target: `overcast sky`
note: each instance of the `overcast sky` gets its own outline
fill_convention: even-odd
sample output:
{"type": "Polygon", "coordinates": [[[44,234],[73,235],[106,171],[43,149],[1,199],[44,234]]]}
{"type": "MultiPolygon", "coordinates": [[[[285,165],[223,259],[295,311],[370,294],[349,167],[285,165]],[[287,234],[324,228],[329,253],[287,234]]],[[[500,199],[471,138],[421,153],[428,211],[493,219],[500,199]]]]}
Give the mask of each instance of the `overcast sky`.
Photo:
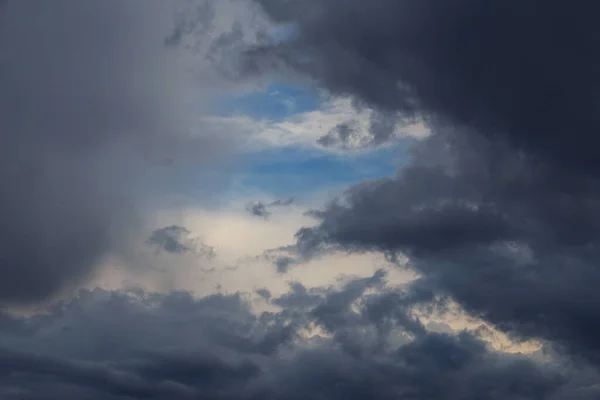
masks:
{"type": "Polygon", "coordinates": [[[0,0],[0,293],[0,398],[8,400],[346,399],[477,400],[590,400],[600,398],[600,192],[600,26],[595,2],[548,0],[71,0],[38,1],[0,0]]]}

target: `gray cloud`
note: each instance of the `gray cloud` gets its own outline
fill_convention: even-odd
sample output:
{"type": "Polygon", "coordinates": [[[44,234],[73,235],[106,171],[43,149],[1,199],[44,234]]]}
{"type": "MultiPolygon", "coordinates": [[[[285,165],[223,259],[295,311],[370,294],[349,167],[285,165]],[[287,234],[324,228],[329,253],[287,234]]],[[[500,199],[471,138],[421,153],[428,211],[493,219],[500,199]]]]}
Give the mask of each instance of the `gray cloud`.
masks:
{"type": "Polygon", "coordinates": [[[373,7],[366,7],[362,1],[325,0],[301,1],[255,0],[274,22],[293,26],[295,34],[286,41],[259,47],[249,53],[251,67],[267,64],[265,59],[274,60],[310,77],[334,93],[358,96],[357,100],[386,111],[400,112],[406,117],[420,116],[440,118],[471,127],[488,136],[505,135],[512,143],[548,157],[557,158],[574,167],[597,167],[596,147],[598,143],[594,134],[600,124],[597,118],[599,78],[596,72],[600,64],[600,58],[595,50],[598,43],[598,28],[593,16],[599,11],[595,3],[570,7],[560,0],[495,1],[463,0],[441,1],[383,0],[373,7]]]}
{"type": "Polygon", "coordinates": [[[203,243],[201,239],[190,237],[191,233],[187,228],[179,226],[173,225],[154,230],[148,239],[147,243],[169,253],[178,254],[191,253],[202,256],[206,258],[211,259],[217,256],[213,247],[203,243]]]}
{"type": "Polygon", "coordinates": [[[246,211],[255,216],[259,217],[268,218],[271,214],[270,209],[276,207],[284,207],[293,204],[294,200],[293,198],[289,198],[284,200],[276,200],[270,203],[264,204],[266,203],[260,202],[251,203],[246,206],[246,211]]]}
{"type": "Polygon", "coordinates": [[[357,185],[322,212],[320,225],[298,231],[298,247],[307,253],[332,245],[360,251],[377,249],[392,255],[400,253],[409,256],[409,265],[418,270],[438,293],[452,296],[471,313],[484,318],[514,336],[548,340],[558,349],[600,365],[598,310],[600,300],[596,288],[600,280],[597,262],[600,247],[598,138],[599,122],[599,25],[594,21],[599,7],[592,3],[570,6],[562,1],[409,1],[381,1],[370,7],[359,1],[288,1],[256,0],[274,21],[295,26],[297,34],[285,42],[250,50],[250,63],[273,59],[310,78],[334,93],[349,95],[384,112],[398,112],[407,117],[425,117],[433,135],[415,147],[408,166],[400,170],[396,176],[357,185]]]}
{"type": "Polygon", "coordinates": [[[246,211],[248,211],[251,215],[266,218],[271,214],[267,210],[267,205],[261,202],[260,202],[250,204],[246,207],[246,211]]]}
{"type": "Polygon", "coordinates": [[[275,261],[275,264],[276,268],[279,273],[285,273],[289,271],[290,266],[296,263],[296,259],[292,257],[288,256],[280,256],[282,257],[278,257],[275,261]]]}
{"type": "Polygon", "coordinates": [[[300,230],[297,235],[300,247],[306,255],[330,244],[353,250],[377,250],[409,256],[409,265],[427,277],[440,293],[450,294],[474,315],[482,316],[506,331],[519,337],[546,339],[576,355],[598,362],[599,349],[594,338],[598,333],[596,307],[600,302],[595,287],[600,278],[597,269],[599,222],[597,218],[599,193],[595,180],[565,171],[485,141],[476,144],[470,139],[456,135],[450,145],[442,135],[423,142],[427,149],[435,148],[438,140],[444,140],[446,150],[438,155],[438,160],[456,160],[446,165],[431,165],[431,153],[415,157],[413,164],[401,170],[396,177],[361,184],[349,190],[342,201],[334,203],[322,212],[319,226],[300,230]]]}
{"type": "Polygon", "coordinates": [[[187,93],[181,77],[176,52],[164,48],[163,41],[169,31],[171,2],[78,1],[61,0],[36,4],[9,0],[4,5],[0,18],[0,160],[0,180],[4,187],[0,202],[0,218],[3,227],[0,236],[0,303],[38,301],[84,280],[107,254],[124,245],[128,233],[140,224],[139,206],[150,197],[147,188],[139,184],[149,164],[184,157],[194,160],[204,160],[213,152],[218,152],[217,141],[209,140],[204,135],[189,136],[190,122],[182,112],[187,93]]]}
{"type": "Polygon", "coordinates": [[[346,121],[348,122],[341,123],[337,125],[329,132],[325,135],[321,137],[317,140],[317,143],[323,146],[328,147],[333,147],[337,145],[341,145],[343,147],[348,147],[351,138],[357,134],[356,121],[346,121]]]}
{"type": "Polygon", "coordinates": [[[260,288],[262,289],[258,289],[254,292],[257,294],[262,298],[267,301],[271,300],[272,294],[269,290],[265,288],[260,288]]]}
{"type": "MultiPolygon", "coordinates": [[[[402,112],[408,117],[425,115],[434,133],[415,148],[410,164],[393,177],[364,183],[349,189],[343,199],[314,214],[321,224],[299,230],[296,251],[303,258],[332,248],[405,254],[421,278],[401,288],[387,287],[383,272],[351,281],[337,289],[290,284],[290,292],[276,296],[261,292],[277,310],[255,315],[241,294],[198,297],[182,292],[163,294],[141,291],[81,291],[75,299],[28,317],[0,313],[0,396],[9,400],[76,398],[95,400],[225,398],[230,399],[333,398],[356,399],[509,399],[590,400],[600,397],[598,325],[599,190],[595,150],[598,28],[594,3],[567,7],[558,1],[481,2],[472,0],[381,1],[371,7],[358,0],[287,1],[257,0],[274,20],[296,24],[298,34],[253,54],[287,64],[336,93],[351,95],[384,113],[402,112]],[[549,362],[493,351],[476,337],[478,332],[434,333],[420,319],[430,309],[442,309],[448,296],[468,311],[518,338],[540,338],[551,351],[549,362]],[[307,338],[307,330],[321,334],[307,338]]],[[[132,150],[162,161],[164,148],[175,152],[186,141],[174,106],[169,71],[146,38],[163,44],[166,35],[157,34],[154,11],[115,1],[31,3],[8,1],[0,17],[0,87],[2,179],[6,190],[0,204],[2,222],[0,302],[41,299],[82,278],[137,224],[132,215],[139,165],[132,161],[132,150]]],[[[185,228],[171,226],[154,232],[149,241],[167,251],[184,252],[190,248],[185,228]]],[[[222,39],[228,46],[238,40],[236,35],[222,39]]],[[[214,152],[206,145],[202,155],[214,152]]]]}
{"type": "MultiPolygon", "coordinates": [[[[369,117],[369,124],[367,134],[361,131],[359,121],[351,119],[337,125],[325,135],[321,136],[316,142],[325,147],[338,147],[344,149],[350,149],[376,147],[389,142],[395,138],[395,130],[401,120],[398,116],[391,113],[386,113],[374,110],[369,117]]],[[[356,105],[357,111],[360,111],[361,105],[356,105]]]]}
{"type": "Polygon", "coordinates": [[[443,334],[427,332],[410,311],[411,306],[431,300],[409,286],[403,290],[386,288],[383,273],[378,273],[372,277],[350,281],[340,289],[313,288],[303,291],[315,299],[310,302],[299,300],[298,294],[290,294],[282,310],[254,315],[240,295],[214,295],[196,299],[186,293],[157,294],[138,292],[81,291],[77,298],[44,314],[22,317],[5,315],[0,330],[4,349],[0,351],[0,394],[7,399],[46,399],[67,396],[90,399],[186,399],[209,398],[249,399],[310,398],[391,399],[406,396],[417,399],[479,399],[493,396],[499,399],[593,399],[599,392],[591,383],[597,375],[580,368],[538,363],[521,356],[494,352],[469,333],[443,334]],[[315,324],[328,331],[328,336],[304,337],[298,332],[315,324]],[[397,336],[404,333],[409,334],[403,340],[397,336]],[[366,291],[378,287],[376,293],[366,291]]]}

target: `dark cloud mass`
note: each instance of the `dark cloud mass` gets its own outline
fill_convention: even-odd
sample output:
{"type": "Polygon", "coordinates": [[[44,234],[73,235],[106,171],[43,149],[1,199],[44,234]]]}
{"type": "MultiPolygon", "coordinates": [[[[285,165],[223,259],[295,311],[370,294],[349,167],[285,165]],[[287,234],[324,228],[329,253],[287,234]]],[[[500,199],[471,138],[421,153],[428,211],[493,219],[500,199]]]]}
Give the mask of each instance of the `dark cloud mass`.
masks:
{"type": "Polygon", "coordinates": [[[598,151],[600,124],[600,26],[596,20],[600,8],[595,2],[439,0],[380,0],[367,5],[361,1],[296,1],[256,0],[275,22],[295,25],[295,36],[283,43],[250,51],[250,60],[274,59],[311,78],[334,93],[348,95],[381,110],[426,118],[433,134],[415,147],[409,164],[394,177],[363,183],[349,189],[343,197],[322,211],[320,225],[298,231],[299,247],[309,254],[329,243],[358,251],[378,249],[392,255],[405,254],[434,291],[452,296],[471,314],[484,318],[515,337],[540,339],[578,359],[600,366],[599,325],[600,296],[596,288],[600,282],[600,169],[598,151]]]}
{"type": "MultiPolygon", "coordinates": [[[[299,230],[296,244],[264,253],[283,272],[295,264],[332,251],[379,251],[419,272],[417,280],[392,286],[382,269],[369,277],[347,278],[334,286],[309,287],[293,281],[285,293],[256,288],[253,302],[244,294],[200,296],[185,292],[153,293],[142,290],[82,290],[72,299],[26,316],[0,311],[0,398],[10,400],[47,400],[59,398],[94,400],[240,399],[583,400],[600,399],[600,267],[600,166],[598,162],[600,35],[597,5],[592,1],[522,0],[253,0],[272,21],[294,28],[274,45],[254,48],[243,56],[249,72],[282,66],[309,77],[325,89],[375,110],[370,127],[375,140],[388,141],[393,123],[425,118],[432,134],[415,144],[410,157],[395,176],[360,183],[323,209],[309,212],[319,223],[299,230]],[[517,341],[533,339],[543,346],[535,355],[502,353],[480,338],[498,329],[517,341]],[[472,320],[486,322],[478,328],[454,332],[439,315],[452,317],[454,304],[472,320]]],[[[187,48],[193,32],[205,33],[217,2],[182,2],[199,13],[179,15],[182,26],[160,30],[167,2],[103,0],[30,2],[11,0],[0,3],[0,179],[4,188],[0,204],[0,304],[44,299],[88,276],[95,265],[122,243],[137,223],[135,181],[144,157],[163,160],[163,150],[215,153],[209,142],[194,146],[177,133],[185,126],[176,110],[181,95],[163,51],[187,48]]],[[[147,243],[176,257],[204,249],[185,227],[169,226],[153,231],[147,243]]],[[[267,219],[273,207],[289,205],[292,200],[250,204],[247,211],[267,219]]],[[[238,24],[214,43],[214,50],[240,42],[238,24]]],[[[331,140],[349,139],[351,132],[340,125],[331,140]]]]}
{"type": "MultiPolygon", "coordinates": [[[[87,277],[104,256],[123,243],[124,235],[140,221],[134,211],[137,177],[144,162],[173,157],[184,141],[191,154],[200,148],[186,139],[186,120],[178,111],[182,94],[175,69],[167,57],[163,43],[167,28],[169,2],[66,0],[47,2],[27,2],[9,0],[4,2],[0,14],[0,178],[3,193],[0,201],[0,302],[28,302],[43,299],[87,277]]],[[[212,145],[205,141],[203,145],[209,149],[212,145]]],[[[203,150],[198,155],[211,153],[203,150]]]]}
{"type": "Polygon", "coordinates": [[[402,111],[407,116],[423,114],[470,126],[489,136],[502,135],[510,138],[514,143],[549,157],[558,158],[575,167],[598,167],[596,131],[600,128],[598,113],[600,79],[596,72],[600,66],[597,49],[600,42],[600,30],[595,18],[600,6],[593,2],[582,2],[572,5],[562,0],[489,1],[471,0],[381,0],[368,7],[360,0],[326,0],[302,1],[256,0],[274,21],[294,25],[296,34],[291,41],[255,50],[256,57],[275,57],[311,77],[333,92],[358,96],[361,100],[385,110],[402,111]]]}
{"type": "Polygon", "coordinates": [[[254,315],[240,295],[215,295],[197,299],[186,293],[156,294],[133,291],[129,292],[81,291],[76,299],[45,314],[27,318],[4,315],[0,329],[3,348],[0,352],[0,393],[3,399],[36,400],[68,397],[94,400],[157,399],[303,399],[308,398],[339,399],[453,399],[478,400],[483,398],[514,399],[589,400],[600,394],[592,384],[595,373],[561,369],[529,360],[525,357],[493,352],[468,331],[458,335],[429,333],[409,310],[411,306],[431,300],[422,291],[407,287],[402,291],[386,289],[384,274],[378,273],[372,277],[351,281],[338,290],[321,288],[299,289],[273,301],[286,306],[279,311],[254,315]],[[321,327],[322,335],[309,337],[302,333],[311,327],[321,327]],[[366,290],[378,286],[380,293],[368,294],[366,290]]]}

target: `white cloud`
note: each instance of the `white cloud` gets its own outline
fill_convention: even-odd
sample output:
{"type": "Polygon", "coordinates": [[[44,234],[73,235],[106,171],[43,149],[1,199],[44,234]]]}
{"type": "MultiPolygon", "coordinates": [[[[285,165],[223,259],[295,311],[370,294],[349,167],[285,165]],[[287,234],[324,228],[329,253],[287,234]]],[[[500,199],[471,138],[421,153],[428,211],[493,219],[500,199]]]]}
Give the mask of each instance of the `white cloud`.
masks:
{"type": "MultiPolygon", "coordinates": [[[[373,110],[366,108],[358,110],[353,106],[351,100],[347,98],[325,98],[320,109],[298,113],[279,121],[275,121],[255,118],[245,115],[237,115],[224,117],[218,116],[210,116],[202,119],[216,130],[224,133],[234,131],[247,140],[247,144],[250,149],[260,150],[266,148],[293,146],[298,145],[307,147],[325,149],[317,143],[318,139],[332,131],[337,125],[353,121],[356,127],[356,133],[353,140],[349,143],[350,147],[358,148],[361,144],[361,140],[370,136],[369,129],[370,120],[373,110]]],[[[423,122],[406,125],[397,125],[394,132],[396,137],[412,137],[421,138],[427,136],[429,132],[423,122]]],[[[330,147],[327,151],[339,152],[340,148],[330,147]]]]}

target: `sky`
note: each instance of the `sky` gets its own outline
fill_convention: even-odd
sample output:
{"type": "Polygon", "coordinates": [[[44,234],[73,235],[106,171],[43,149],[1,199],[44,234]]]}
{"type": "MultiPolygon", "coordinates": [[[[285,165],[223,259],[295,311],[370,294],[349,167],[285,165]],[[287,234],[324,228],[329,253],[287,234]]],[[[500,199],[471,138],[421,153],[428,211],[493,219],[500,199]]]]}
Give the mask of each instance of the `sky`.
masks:
{"type": "Polygon", "coordinates": [[[600,10],[593,2],[569,3],[559,0],[379,0],[371,3],[357,0],[55,0],[51,2],[0,1],[0,196],[0,398],[10,400],[84,399],[89,400],[297,399],[450,400],[590,400],[600,398],[600,293],[600,166],[597,154],[600,123],[600,28],[595,17],[600,10]]]}

